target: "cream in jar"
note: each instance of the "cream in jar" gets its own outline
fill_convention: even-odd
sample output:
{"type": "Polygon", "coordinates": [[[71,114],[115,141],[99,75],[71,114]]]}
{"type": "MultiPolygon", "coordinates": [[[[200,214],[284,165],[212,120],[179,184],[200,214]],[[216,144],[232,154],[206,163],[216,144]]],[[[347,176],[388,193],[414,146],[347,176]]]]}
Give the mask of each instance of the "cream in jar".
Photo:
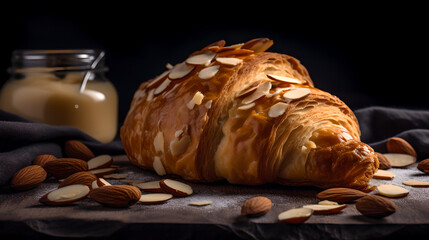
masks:
{"type": "Polygon", "coordinates": [[[95,69],[90,69],[91,64],[100,52],[92,50],[23,50],[14,52],[12,61],[13,65],[11,69],[12,78],[3,86],[0,95],[0,108],[5,111],[10,112],[31,120],[53,125],[65,125],[77,128],[98,140],[105,143],[113,140],[117,132],[118,98],[114,85],[103,74],[107,70],[104,66],[104,61],[100,62],[95,69]],[[82,81],[86,73],[90,73],[88,81],[84,88],[79,92],[82,81]]]}

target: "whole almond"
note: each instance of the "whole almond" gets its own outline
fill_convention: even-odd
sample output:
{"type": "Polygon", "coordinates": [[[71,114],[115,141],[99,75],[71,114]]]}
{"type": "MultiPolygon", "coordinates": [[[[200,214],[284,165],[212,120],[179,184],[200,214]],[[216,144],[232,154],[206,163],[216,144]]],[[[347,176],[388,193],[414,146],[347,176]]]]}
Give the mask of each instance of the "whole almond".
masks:
{"type": "Polygon", "coordinates": [[[358,199],[367,195],[366,193],[355,189],[345,188],[331,188],[321,192],[316,195],[318,199],[322,200],[326,200],[333,201],[339,203],[352,202],[358,199]]]}
{"type": "Polygon", "coordinates": [[[32,164],[34,165],[38,165],[42,167],[44,167],[44,165],[48,162],[56,159],[57,158],[53,155],[49,154],[41,154],[43,155],[39,155],[33,160],[32,164]]]}
{"type": "Polygon", "coordinates": [[[262,196],[257,196],[259,197],[254,197],[245,201],[241,209],[241,214],[244,215],[253,217],[260,216],[261,216],[267,213],[271,208],[272,204],[271,200],[267,198],[262,196]]]}
{"type": "Polygon", "coordinates": [[[87,161],[95,157],[94,153],[84,144],[82,142],[75,140],[70,140],[65,143],[64,150],[65,154],[70,158],[75,158],[87,161]]]}
{"type": "Polygon", "coordinates": [[[376,155],[379,161],[379,169],[383,170],[387,170],[393,167],[392,166],[392,165],[390,161],[387,157],[382,154],[378,152],[375,152],[376,155]]]}
{"type": "Polygon", "coordinates": [[[34,188],[44,181],[46,179],[47,175],[46,171],[40,166],[38,165],[32,165],[23,168],[16,172],[13,177],[11,183],[11,187],[16,190],[28,190],[34,188]]]}
{"type": "Polygon", "coordinates": [[[429,158],[421,161],[420,161],[417,167],[420,171],[427,173],[429,173],[429,158]]]}
{"type": "Polygon", "coordinates": [[[77,172],[64,179],[64,181],[59,184],[58,188],[59,188],[70,185],[77,184],[87,185],[91,190],[92,186],[92,182],[96,180],[97,180],[97,178],[93,173],[87,172],[77,172]]]}
{"type": "Polygon", "coordinates": [[[388,139],[386,143],[386,147],[388,152],[391,153],[401,153],[410,155],[415,157],[416,158],[417,158],[417,154],[414,148],[405,140],[401,138],[397,137],[393,137],[389,139],[388,139]]]}
{"type": "Polygon", "coordinates": [[[128,207],[136,203],[140,200],[141,195],[141,191],[136,187],[128,185],[113,185],[109,186],[104,186],[91,190],[89,196],[96,201],[104,205],[112,207],[128,207]]]}
{"type": "Polygon", "coordinates": [[[52,174],[55,178],[60,179],[62,179],[66,178],[75,173],[88,170],[88,166],[87,162],[84,161],[79,159],[71,158],[58,158],[57,160],[48,162],[44,166],[46,171],[50,174],[52,174]]]}
{"type": "Polygon", "coordinates": [[[363,197],[356,201],[356,209],[365,216],[372,217],[380,218],[388,216],[396,212],[396,205],[390,200],[386,198],[380,196],[374,195],[368,195],[364,197],[363,197]]]}

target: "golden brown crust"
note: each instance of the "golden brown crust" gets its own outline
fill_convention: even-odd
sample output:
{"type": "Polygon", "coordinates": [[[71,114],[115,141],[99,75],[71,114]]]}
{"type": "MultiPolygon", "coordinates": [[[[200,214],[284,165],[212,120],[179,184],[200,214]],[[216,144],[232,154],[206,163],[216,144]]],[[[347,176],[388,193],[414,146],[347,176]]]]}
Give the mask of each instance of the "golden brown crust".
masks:
{"type": "Polygon", "coordinates": [[[338,98],[328,93],[315,88],[306,68],[295,58],[281,54],[264,52],[273,42],[268,39],[256,39],[241,45],[225,46],[225,41],[218,41],[190,55],[188,59],[150,81],[141,84],[132,101],[130,110],[121,129],[121,136],[124,148],[131,162],[136,165],[146,169],[153,169],[159,174],[177,174],[188,180],[208,182],[225,179],[232,183],[256,185],[271,182],[292,185],[312,185],[321,187],[338,186],[348,186],[356,188],[365,188],[378,165],[378,161],[370,147],[359,141],[360,132],[357,120],[352,111],[338,98]],[[345,175],[338,166],[343,166],[353,173],[345,175]]]}

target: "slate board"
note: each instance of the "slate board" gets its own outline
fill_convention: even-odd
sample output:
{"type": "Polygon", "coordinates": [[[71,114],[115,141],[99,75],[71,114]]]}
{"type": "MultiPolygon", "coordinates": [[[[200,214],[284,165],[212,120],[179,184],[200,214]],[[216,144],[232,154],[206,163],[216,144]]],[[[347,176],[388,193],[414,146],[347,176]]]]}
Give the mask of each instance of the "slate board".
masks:
{"type": "MultiPolygon", "coordinates": [[[[406,197],[391,200],[399,207],[397,213],[382,219],[376,219],[365,217],[358,212],[352,203],[341,214],[329,215],[314,215],[303,224],[296,225],[277,222],[278,213],[289,209],[319,202],[315,196],[321,189],[309,187],[289,187],[269,184],[261,186],[243,186],[233,185],[223,182],[210,184],[188,183],[194,188],[194,194],[184,198],[174,198],[162,204],[154,205],[137,204],[125,209],[106,207],[88,198],[82,200],[68,206],[46,206],[39,203],[38,199],[47,192],[56,188],[58,184],[53,178],[48,179],[38,187],[29,191],[19,192],[4,189],[0,197],[0,236],[33,236],[38,235],[46,237],[104,237],[127,237],[127,239],[140,239],[146,236],[156,239],[193,239],[197,238],[212,239],[228,238],[247,239],[297,239],[317,237],[319,239],[363,239],[383,237],[414,236],[414,239],[427,236],[429,228],[429,188],[415,188],[403,185],[401,181],[411,179],[429,181],[429,175],[419,172],[415,164],[403,169],[394,168],[390,170],[397,175],[393,180],[371,180],[371,184],[394,184],[409,189],[410,194],[406,197]],[[266,215],[255,218],[248,218],[240,215],[241,207],[244,201],[255,196],[266,196],[274,202],[272,208],[266,215]],[[212,200],[213,204],[201,207],[189,206],[190,201],[212,200]]],[[[130,164],[125,155],[114,156],[114,164],[119,165],[119,173],[128,173],[127,179],[141,179],[147,181],[162,179],[152,172],[140,169],[130,164]]],[[[111,184],[124,184],[117,180],[108,179],[111,184]]]]}

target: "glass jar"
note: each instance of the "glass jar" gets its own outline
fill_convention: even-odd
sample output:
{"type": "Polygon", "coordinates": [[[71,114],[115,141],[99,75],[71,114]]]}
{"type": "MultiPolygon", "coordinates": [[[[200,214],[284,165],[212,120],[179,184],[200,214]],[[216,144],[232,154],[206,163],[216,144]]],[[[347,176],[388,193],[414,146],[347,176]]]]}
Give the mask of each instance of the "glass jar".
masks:
{"type": "Polygon", "coordinates": [[[106,143],[112,141],[116,135],[117,131],[118,105],[118,97],[115,87],[105,76],[107,69],[104,59],[104,51],[86,49],[84,50],[15,50],[12,54],[12,65],[9,71],[11,77],[4,85],[0,93],[0,109],[18,115],[27,119],[53,125],[62,125],[71,126],[79,129],[101,142],[106,143]],[[83,81],[84,77],[88,81],[83,81]]]}

